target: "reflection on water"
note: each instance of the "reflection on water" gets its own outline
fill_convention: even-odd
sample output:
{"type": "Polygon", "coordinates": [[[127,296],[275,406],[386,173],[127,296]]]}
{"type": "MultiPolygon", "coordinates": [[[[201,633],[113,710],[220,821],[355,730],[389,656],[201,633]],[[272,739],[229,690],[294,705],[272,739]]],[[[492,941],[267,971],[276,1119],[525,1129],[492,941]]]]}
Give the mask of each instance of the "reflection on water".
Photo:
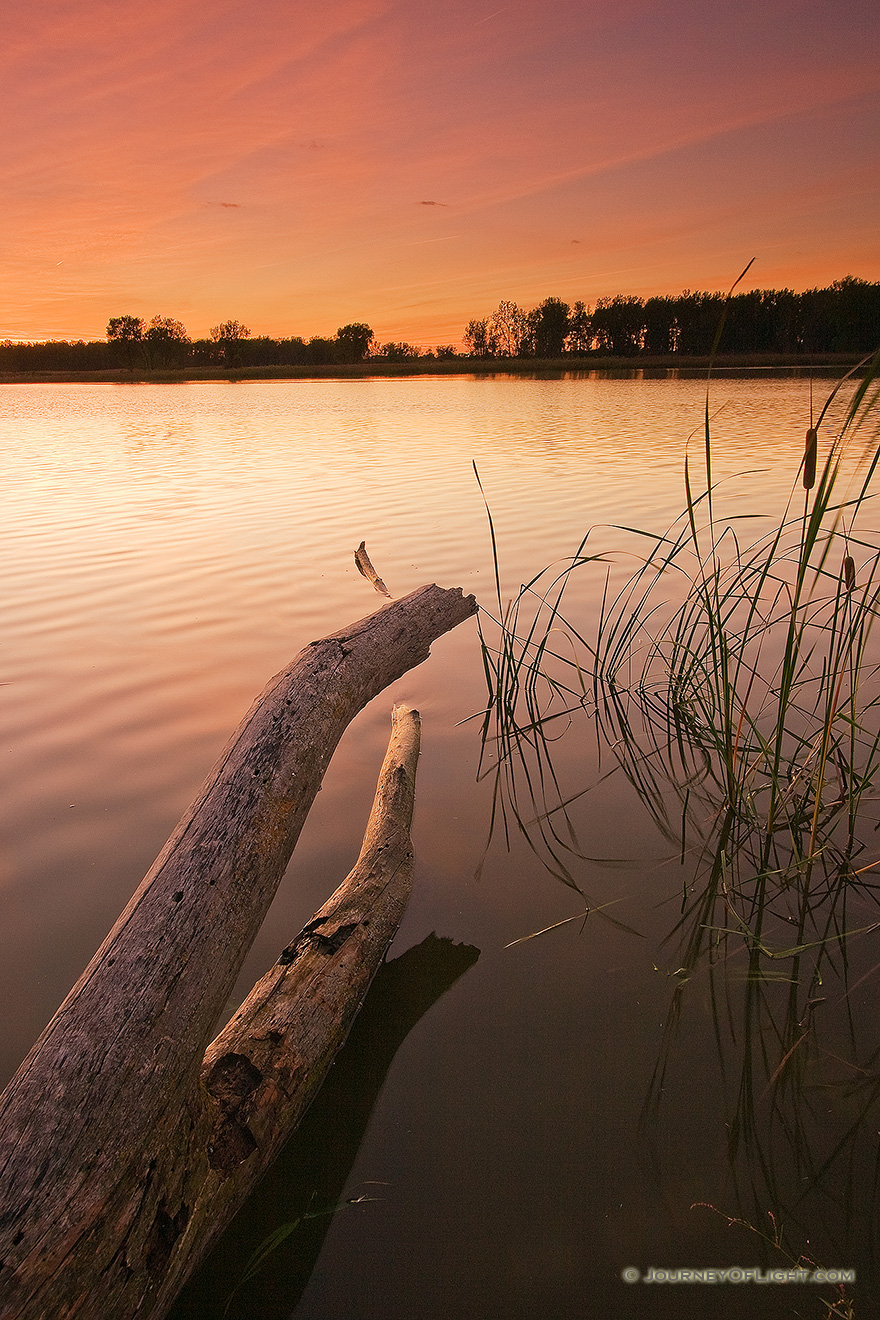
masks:
{"type": "MultiPolygon", "coordinates": [[[[654,870],[665,877],[671,920],[662,944],[669,1004],[640,1127],[661,1190],[674,1176],[665,1135],[676,1124],[681,1045],[711,1025],[722,1092],[733,1214],[706,1200],[694,1204],[753,1234],[765,1264],[827,1268],[832,1260],[859,1260],[863,1286],[877,1252],[876,1212],[880,1187],[877,1136],[880,1090],[876,1020],[857,993],[876,979],[880,907],[877,883],[878,653],[876,638],[878,545],[867,492],[876,459],[841,512],[832,450],[818,484],[795,469],[795,504],[781,509],[773,531],[752,540],[721,511],[721,491],[706,491],[691,468],[687,512],[662,537],[637,534],[632,575],[618,591],[608,578],[598,622],[588,635],[564,598],[570,580],[604,561],[588,535],[562,568],[545,572],[480,628],[489,704],[483,723],[484,754],[493,783],[493,826],[515,827],[553,874],[582,895],[582,922],[614,919],[575,879],[584,863],[600,863],[580,846],[574,811],[604,783],[622,776],[671,851],[654,870]],[[678,901],[669,881],[678,871],[678,901]]],[[[835,1314],[850,1314],[851,1287],[828,1295],[835,1314]]]]}
{"type": "MultiPolygon", "coordinates": [[[[479,780],[480,720],[462,723],[486,702],[476,629],[472,621],[436,643],[433,656],[358,716],[337,752],[291,866],[237,985],[239,999],[347,872],[359,848],[393,700],[421,709],[424,735],[415,818],[416,883],[396,949],[419,945],[431,930],[483,951],[479,961],[415,1024],[393,1057],[376,1041],[357,1141],[319,1154],[331,1202],[381,1186],[383,1195],[306,1225],[307,1248],[281,1248],[265,1287],[302,1320],[331,1315],[431,1320],[440,1315],[778,1316],[782,1302],[773,1289],[688,1292],[622,1284],[622,1267],[758,1264],[760,1243],[692,1204],[739,1210],[743,1173],[765,1179],[749,1219],[778,1194],[798,1245],[805,1232],[827,1265],[870,1267],[867,1215],[874,1186],[869,1115],[876,1069],[871,938],[848,954],[847,983],[810,1012],[809,1037],[766,1091],[784,1045],[743,1078],[730,1050],[785,1031],[785,987],[726,981],[725,999],[708,964],[686,986],[676,1035],[668,1034],[681,952],[663,941],[677,920],[682,883],[676,846],[599,747],[591,723],[576,724],[552,749],[563,796],[574,797],[554,844],[576,889],[555,881],[512,820],[507,850],[502,821],[484,858],[494,796],[491,776],[479,780]],[[804,1182],[820,1173],[833,1193],[830,1218],[804,1182]],[[583,893],[596,912],[523,943],[511,943],[583,911],[583,893]],[[662,1103],[643,1128],[645,1099],[662,1088],[662,1103]],[[730,1116],[740,1113],[736,1168],[732,1168],[730,1116]],[[307,1283],[295,1262],[318,1257],[307,1283]]],[[[590,526],[605,547],[616,539],[603,523],[664,528],[680,507],[683,446],[702,421],[703,387],[693,380],[416,380],[4,387],[0,394],[2,818],[0,841],[0,990],[6,1004],[0,1070],[8,1078],[118,915],[255,693],[303,644],[374,610],[377,599],[352,563],[360,540],[395,596],[431,580],[463,587],[491,607],[494,579],[484,511],[471,466],[475,459],[495,517],[506,599],[543,564],[569,555],[590,526]]],[[[717,469],[734,507],[764,516],[785,496],[809,418],[809,381],[761,377],[712,387],[717,469]]],[[[233,1281],[262,1234],[303,1210],[285,1162],[224,1248],[233,1281]]],[[[591,627],[605,573],[598,562],[572,587],[568,608],[591,627]]],[[[797,1292],[801,1314],[822,1314],[816,1291],[797,1292]]],[[[525,798],[524,824],[541,813],[525,798]]]]}
{"type": "MultiPolygon", "coordinates": [[[[864,875],[850,863],[820,858],[805,884],[735,856],[729,844],[719,869],[708,844],[722,817],[705,764],[685,781],[675,745],[658,746],[656,731],[635,733],[636,711],[613,724],[588,702],[552,717],[538,734],[533,726],[487,738],[496,825],[503,818],[509,837],[519,835],[560,881],[579,890],[573,918],[581,928],[608,923],[650,939],[649,953],[662,993],[663,1015],[638,1125],[649,1177],[660,1203],[676,1218],[668,1190],[680,1181],[682,1160],[694,1161],[686,1120],[704,1102],[716,1111],[718,1151],[724,1150],[729,1178],[706,1177],[707,1191],[691,1204],[743,1229],[752,1258],[768,1267],[849,1262],[864,1284],[873,1278],[878,1249],[880,1058],[875,1006],[880,916],[876,879],[876,841],[869,845],[864,875]],[[592,815],[609,806],[630,821],[637,802],[657,828],[653,863],[639,857],[633,834],[618,830],[618,853],[602,856],[587,845],[592,815]],[[610,883],[623,872],[652,897],[635,918],[638,932],[616,920],[624,890],[610,883]],[[578,881],[592,869],[589,887],[578,881]]],[[[876,814],[870,801],[861,832],[876,840],[876,814]]]]}
{"type": "Polygon", "coordinates": [[[227,1310],[234,1320],[272,1320],[289,1315],[299,1300],[319,1254],[334,1207],[367,1205],[383,1197],[383,1182],[373,1180],[354,1196],[343,1196],[372,1110],[396,1050],[423,1015],[478,959],[480,950],[432,935],[380,967],[363,1007],[324,1084],[295,1135],[174,1308],[171,1320],[195,1320],[227,1310]],[[241,1281],[254,1254],[282,1225],[298,1225],[270,1257],[245,1288],[241,1281]]]}

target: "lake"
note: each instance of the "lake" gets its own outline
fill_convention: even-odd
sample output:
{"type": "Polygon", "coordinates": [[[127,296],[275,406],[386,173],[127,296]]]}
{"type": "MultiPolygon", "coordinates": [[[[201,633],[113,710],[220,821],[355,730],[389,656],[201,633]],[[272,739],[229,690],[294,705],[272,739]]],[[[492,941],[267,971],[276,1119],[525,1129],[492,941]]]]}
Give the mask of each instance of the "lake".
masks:
{"type": "MultiPolygon", "coordinates": [[[[229,1013],[348,872],[357,854],[396,700],[419,708],[424,728],[414,821],[415,883],[403,924],[350,1038],[298,1134],[177,1304],[175,1319],[229,1316],[246,1320],[412,1320],[604,1316],[633,1317],[826,1315],[817,1283],[624,1283],[622,1270],[784,1267],[804,1254],[826,1269],[853,1269],[866,1288],[877,1257],[878,1105],[877,933],[853,936],[823,989],[807,1065],[783,1094],[769,1085],[785,1052],[767,1025],[760,1048],[765,1074],[752,1080],[742,959],[680,987],[677,925],[685,869],[671,840],[583,718],[553,745],[553,764],[572,804],[564,860],[594,910],[584,922],[582,895],[560,879],[533,823],[543,804],[521,796],[506,835],[493,811],[492,746],[480,743],[486,688],[475,620],[436,642],[431,659],[377,698],[348,728],[229,1006],[229,1013]],[[243,1281],[252,1252],[282,1225],[295,1225],[254,1276],[243,1281]]],[[[494,519],[504,599],[546,565],[571,555],[590,527],[593,551],[620,549],[612,577],[633,564],[633,543],[615,524],[661,532],[682,510],[684,449],[700,462],[706,385],[697,379],[586,374],[552,378],[433,378],[120,385],[5,385],[0,392],[2,814],[0,984],[4,1011],[0,1068],[5,1083],[107,933],[258,690],[308,642],[374,611],[382,603],[352,562],[360,540],[395,597],[428,582],[461,587],[494,611],[493,553],[475,463],[494,519]]],[[[830,382],[757,373],[714,380],[709,394],[715,469],[728,515],[776,515],[797,477],[806,429],[830,382]]],[[[601,599],[606,565],[596,562],[571,583],[567,612],[589,634],[601,599]]],[[[870,928],[877,908],[862,894],[846,913],[848,929],[870,928]]],[[[837,401],[819,438],[832,435],[837,401]]]]}

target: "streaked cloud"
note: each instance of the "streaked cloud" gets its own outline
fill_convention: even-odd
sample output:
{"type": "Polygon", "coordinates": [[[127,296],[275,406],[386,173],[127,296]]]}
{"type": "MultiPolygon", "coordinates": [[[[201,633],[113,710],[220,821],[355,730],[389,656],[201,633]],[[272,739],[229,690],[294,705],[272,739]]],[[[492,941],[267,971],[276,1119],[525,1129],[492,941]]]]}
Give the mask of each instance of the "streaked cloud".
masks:
{"type": "Polygon", "coordinates": [[[550,294],[589,301],[604,294],[725,286],[754,252],[753,283],[820,283],[849,272],[880,279],[875,224],[880,143],[880,13],[860,0],[780,0],[716,7],[623,0],[612,9],[559,0],[540,9],[522,0],[476,16],[470,1],[339,0],[321,13],[304,1],[156,0],[149,5],[101,0],[46,0],[7,19],[0,61],[10,130],[0,137],[0,180],[4,194],[3,313],[0,335],[101,334],[110,314],[174,314],[196,334],[230,313],[264,333],[329,333],[346,320],[368,320],[382,338],[457,340],[464,322],[508,296],[524,304],[550,294]],[[445,197],[454,200],[457,235],[444,234],[444,221],[445,197]]]}

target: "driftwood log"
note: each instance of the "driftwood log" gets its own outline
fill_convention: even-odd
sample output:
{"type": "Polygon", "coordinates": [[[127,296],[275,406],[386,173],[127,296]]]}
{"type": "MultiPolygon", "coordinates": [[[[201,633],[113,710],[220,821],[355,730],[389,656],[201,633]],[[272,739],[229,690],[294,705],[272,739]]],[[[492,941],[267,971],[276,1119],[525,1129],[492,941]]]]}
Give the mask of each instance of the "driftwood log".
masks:
{"type": "Polygon", "coordinates": [[[275,891],[333,751],[348,722],[376,693],[427,657],[431,642],[477,610],[474,598],[429,585],[310,647],[265,687],[114,928],[0,1098],[0,1316],[5,1320],[101,1320],[164,1316],[183,1283],[296,1125],[346,1032],[400,919],[408,888],[413,780],[418,747],[417,716],[398,713],[361,856],[349,879],[282,955],[217,1040],[205,1048],[275,891]]]}
{"type": "Polygon", "coordinates": [[[350,1184],[350,1178],[372,1111],[396,1052],[416,1024],[479,957],[479,949],[431,934],[395,958],[383,960],[348,1036],[303,1120],[234,1220],[184,1288],[173,1308],[174,1320],[220,1320],[224,1316],[289,1316],[295,1312],[334,1219],[333,1212],[385,1197],[380,1183],[350,1184]],[[282,1225],[296,1225],[295,1231],[264,1258],[257,1275],[248,1275],[255,1255],[266,1247],[268,1237],[282,1225]]]}

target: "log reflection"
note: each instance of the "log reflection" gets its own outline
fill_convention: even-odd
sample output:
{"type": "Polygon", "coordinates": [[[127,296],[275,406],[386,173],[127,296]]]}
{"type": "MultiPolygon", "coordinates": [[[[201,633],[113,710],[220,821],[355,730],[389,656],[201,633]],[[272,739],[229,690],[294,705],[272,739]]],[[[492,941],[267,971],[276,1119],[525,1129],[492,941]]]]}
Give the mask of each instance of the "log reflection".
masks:
{"type": "Polygon", "coordinates": [[[181,1295],[170,1315],[170,1320],[201,1320],[226,1314],[234,1320],[280,1320],[293,1312],[306,1286],[332,1219],[332,1207],[345,1202],[345,1188],[375,1103],[397,1049],[414,1026],[438,999],[478,960],[479,949],[432,934],[399,957],[380,966],[359,1016],[316,1098],[290,1142],[181,1295]],[[238,1286],[255,1251],[280,1227],[298,1221],[297,1226],[266,1259],[264,1267],[242,1287],[238,1286]]]}

